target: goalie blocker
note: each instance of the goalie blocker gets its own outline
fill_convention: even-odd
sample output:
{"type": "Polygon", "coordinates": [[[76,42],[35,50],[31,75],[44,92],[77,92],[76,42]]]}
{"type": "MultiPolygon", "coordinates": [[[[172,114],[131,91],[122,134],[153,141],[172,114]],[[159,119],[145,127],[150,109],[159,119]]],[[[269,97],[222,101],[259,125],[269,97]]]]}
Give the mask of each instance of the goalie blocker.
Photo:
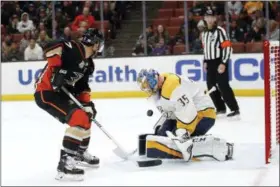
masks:
{"type": "MultiPolygon", "coordinates": [[[[143,134],[139,136],[138,152],[140,156],[145,156],[148,158],[174,159],[183,159],[183,156],[180,150],[171,138],[164,136],[160,136],[152,134],[143,134]]],[[[227,142],[223,139],[218,138],[211,135],[205,135],[201,136],[191,137],[193,143],[192,154],[192,158],[210,157],[218,161],[225,161],[233,158],[233,144],[227,142]]]]}

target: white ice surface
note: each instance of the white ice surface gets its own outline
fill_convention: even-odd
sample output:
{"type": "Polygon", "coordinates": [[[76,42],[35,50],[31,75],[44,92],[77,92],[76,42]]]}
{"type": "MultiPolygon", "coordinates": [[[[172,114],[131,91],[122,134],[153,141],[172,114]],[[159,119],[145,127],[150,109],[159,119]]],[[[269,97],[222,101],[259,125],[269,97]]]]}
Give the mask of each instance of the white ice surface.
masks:
{"type": "MultiPolygon", "coordinates": [[[[264,113],[263,98],[238,98],[241,110],[241,121],[229,121],[225,119],[219,119],[209,133],[219,136],[235,143],[235,160],[226,162],[206,161],[185,163],[181,162],[164,162],[161,166],[150,168],[137,168],[132,162],[123,161],[114,155],[112,151],[115,146],[102,132],[97,126],[92,125],[92,136],[89,150],[101,159],[100,169],[87,169],[84,182],[59,182],[54,179],[58,162],[65,126],[36,106],[35,102],[2,102],[2,129],[1,133],[2,145],[1,153],[2,157],[2,185],[85,185],[89,186],[100,185],[182,185],[209,185],[279,185],[279,164],[267,166],[264,163],[264,113]]],[[[152,127],[160,115],[155,111],[153,117],[146,117],[146,110],[155,108],[144,99],[114,99],[110,100],[95,100],[98,113],[97,119],[129,152],[137,147],[137,135],[152,132],[152,127]]]]}

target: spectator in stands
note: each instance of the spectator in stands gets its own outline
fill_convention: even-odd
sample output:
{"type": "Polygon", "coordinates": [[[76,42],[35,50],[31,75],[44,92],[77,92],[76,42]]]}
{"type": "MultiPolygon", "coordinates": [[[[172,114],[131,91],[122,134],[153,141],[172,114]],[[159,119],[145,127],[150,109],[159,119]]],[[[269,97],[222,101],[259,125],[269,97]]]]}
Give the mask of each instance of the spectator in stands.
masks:
{"type": "Polygon", "coordinates": [[[72,24],[72,29],[73,31],[77,31],[80,25],[80,22],[85,21],[87,24],[87,28],[85,29],[93,27],[94,21],[95,23],[95,19],[92,15],[88,14],[91,12],[89,12],[89,8],[85,7],[83,9],[83,14],[78,16],[77,16],[72,24]]]}
{"type": "Polygon", "coordinates": [[[248,20],[248,17],[246,13],[247,12],[242,12],[238,15],[240,16],[236,19],[235,17],[231,20],[236,20],[238,26],[243,29],[246,34],[251,28],[250,24],[247,24],[251,22],[248,20]]]}
{"type": "Polygon", "coordinates": [[[33,3],[30,3],[28,7],[27,12],[29,16],[29,19],[33,21],[35,23],[38,21],[36,9],[33,3]]]}
{"type": "Polygon", "coordinates": [[[66,14],[65,16],[69,18],[70,18],[69,21],[73,21],[76,15],[76,7],[72,5],[72,1],[63,1],[62,11],[66,14]]]}
{"type": "Polygon", "coordinates": [[[272,41],[278,40],[279,42],[280,38],[280,32],[279,23],[278,23],[274,20],[270,20],[269,23],[269,32],[270,30],[269,36],[269,40],[274,40],[272,41]]]}
{"type": "Polygon", "coordinates": [[[63,39],[69,41],[71,40],[71,31],[70,27],[65,27],[64,30],[63,35],[62,33],[61,39],[63,39]]]}
{"type": "MultiPolygon", "coordinates": [[[[143,39],[141,39],[139,44],[136,45],[133,49],[132,57],[133,56],[143,56],[145,55],[144,51],[145,53],[144,47],[146,43],[147,42],[143,39]]],[[[147,45],[147,55],[150,55],[152,51],[152,47],[149,45],[147,45]]]]}
{"type": "Polygon", "coordinates": [[[63,28],[59,28],[58,25],[57,21],[55,19],[54,22],[54,26],[53,26],[55,29],[54,28],[55,32],[52,31],[54,30],[47,30],[47,34],[48,36],[52,36],[52,39],[62,38],[61,37],[63,34],[63,28]]]}
{"type": "Polygon", "coordinates": [[[249,32],[247,36],[247,42],[259,42],[263,40],[264,38],[264,34],[258,26],[257,23],[249,32]]]}
{"type": "Polygon", "coordinates": [[[90,12],[94,9],[94,7],[92,1],[85,1],[84,6],[85,7],[89,8],[90,12]]]}
{"type": "Polygon", "coordinates": [[[104,2],[103,5],[103,14],[104,20],[108,20],[110,22],[111,38],[113,38],[113,40],[116,36],[116,27],[117,21],[116,12],[111,10],[110,9],[109,4],[108,2],[104,2]]]}
{"type": "Polygon", "coordinates": [[[7,32],[10,34],[20,33],[19,32],[17,28],[17,25],[19,21],[17,16],[15,13],[12,17],[12,18],[8,26],[7,27],[7,32]]]}
{"type": "Polygon", "coordinates": [[[231,17],[233,17],[237,18],[241,12],[243,8],[243,6],[241,2],[239,1],[229,1],[228,3],[227,1],[228,7],[228,12],[231,17]]]}
{"type": "Polygon", "coordinates": [[[88,25],[88,23],[84,21],[83,21],[81,22],[80,23],[79,27],[77,31],[78,31],[78,35],[77,35],[79,39],[87,29],[88,25]]]}
{"type": "Polygon", "coordinates": [[[29,16],[28,13],[24,12],[21,16],[21,21],[18,23],[17,28],[20,33],[24,33],[27,30],[31,30],[32,32],[35,28],[33,24],[33,21],[31,20],[29,20],[29,16]]]}
{"type": "Polygon", "coordinates": [[[28,47],[30,39],[31,39],[31,32],[32,31],[28,30],[24,32],[23,37],[20,42],[19,47],[19,51],[23,53],[26,48],[28,47]]]}
{"type": "Polygon", "coordinates": [[[216,22],[217,22],[217,26],[223,27],[224,28],[225,27],[225,23],[224,16],[222,15],[217,15],[216,22]]]}
{"type": "Polygon", "coordinates": [[[225,2],[223,1],[211,1],[208,3],[210,3],[209,7],[217,13],[217,15],[225,15],[225,11],[224,13],[225,7],[225,2]]]}
{"type": "Polygon", "coordinates": [[[12,39],[11,35],[6,35],[4,39],[5,40],[1,42],[2,46],[1,44],[1,53],[2,61],[5,61],[3,60],[7,59],[8,54],[12,44],[12,39]]]}
{"type": "Polygon", "coordinates": [[[247,11],[248,15],[252,14],[253,13],[258,10],[261,10],[262,12],[263,8],[263,3],[260,1],[250,1],[246,2],[244,6],[244,10],[247,11]]]}
{"type": "Polygon", "coordinates": [[[152,55],[157,56],[161,55],[165,55],[169,54],[169,49],[167,45],[166,46],[165,42],[163,38],[160,38],[159,42],[155,45],[155,47],[152,51],[152,55]]]}
{"type": "Polygon", "coordinates": [[[46,12],[46,9],[44,7],[40,7],[39,14],[39,22],[45,23],[43,24],[47,26],[47,28],[51,27],[52,24],[50,23],[52,22],[51,19],[52,19],[50,14],[49,16],[46,12]]]}
{"type": "MultiPolygon", "coordinates": [[[[116,26],[118,22],[117,15],[117,13],[116,12],[111,10],[109,6],[109,3],[104,1],[103,4],[103,19],[109,21],[110,23],[110,28],[109,28],[111,33],[109,34],[111,34],[111,38],[113,38],[113,40],[116,36],[116,26]]],[[[95,19],[97,20],[101,20],[100,13],[95,11],[94,16],[95,14],[95,19]]]]}
{"type": "Polygon", "coordinates": [[[63,9],[58,8],[57,10],[56,8],[55,17],[55,18],[58,24],[58,28],[65,28],[67,25],[68,24],[65,16],[63,15],[62,10],[63,9]]]}
{"type": "Polygon", "coordinates": [[[52,29],[47,30],[45,24],[42,22],[40,22],[37,29],[35,30],[33,36],[34,34],[35,38],[38,38],[41,31],[46,31],[48,36],[51,36],[52,34],[52,29]]]}
{"type": "Polygon", "coordinates": [[[205,4],[204,3],[206,2],[200,1],[194,1],[193,4],[193,8],[192,6],[191,11],[194,15],[195,16],[202,16],[204,13],[205,8],[205,4]]]}
{"type": "Polygon", "coordinates": [[[41,32],[42,30],[46,30],[44,22],[40,22],[38,27],[38,31],[41,32]]]}
{"type": "Polygon", "coordinates": [[[261,18],[260,17],[257,21],[255,25],[257,25],[260,30],[261,33],[266,34],[266,23],[265,25],[266,21],[264,17],[261,18]]]}
{"type": "Polygon", "coordinates": [[[94,16],[96,20],[100,20],[100,11],[99,13],[100,9],[100,1],[94,1],[93,3],[93,7],[92,12],[93,10],[92,15],[94,16]]]}
{"type": "Polygon", "coordinates": [[[50,41],[52,40],[47,35],[46,31],[42,30],[39,34],[39,38],[37,40],[38,44],[42,47],[44,48],[45,45],[50,41]]]}
{"type": "Polygon", "coordinates": [[[181,44],[185,44],[185,36],[184,23],[183,26],[182,24],[179,30],[179,31],[174,38],[175,39],[175,43],[176,45],[181,44]]]}
{"type": "Polygon", "coordinates": [[[260,18],[264,18],[263,12],[259,10],[258,10],[254,12],[250,15],[250,16],[252,23],[251,22],[251,27],[253,27],[257,22],[260,18]]]}
{"type": "Polygon", "coordinates": [[[21,9],[19,4],[14,5],[16,6],[15,9],[15,13],[13,13],[17,15],[17,17],[21,17],[21,16],[23,12],[21,9]]]}
{"type": "Polygon", "coordinates": [[[14,5],[15,3],[11,1],[1,1],[1,24],[2,24],[6,26],[9,24],[9,20],[11,16],[12,16],[15,11],[14,7],[16,6],[14,5]]]}
{"type": "MultiPolygon", "coordinates": [[[[150,25],[150,26],[146,28],[146,35],[148,44],[149,44],[153,45],[154,43],[154,36],[153,25],[150,25]]],[[[139,37],[139,40],[138,38],[137,43],[139,43],[142,38],[143,40],[144,36],[142,33],[139,37]]]]}
{"type": "Polygon", "coordinates": [[[22,56],[23,55],[19,52],[18,45],[14,42],[12,42],[10,47],[9,47],[8,51],[3,52],[5,53],[5,55],[1,57],[4,58],[1,60],[5,61],[9,61],[9,62],[13,61],[17,61],[21,60],[22,56]]]}
{"type": "MultiPolygon", "coordinates": [[[[47,4],[46,13],[48,16],[52,16],[52,2],[48,2],[47,4]]],[[[57,11],[59,8],[55,11],[55,15],[57,15],[57,11]]],[[[61,10],[61,9],[60,8],[60,10],[61,10]]]]}
{"type": "Polygon", "coordinates": [[[165,44],[168,44],[169,42],[169,37],[170,39],[168,31],[166,31],[164,27],[162,25],[158,25],[156,34],[155,35],[155,43],[158,43],[161,38],[165,39],[164,40],[165,44]]]}
{"type": "Polygon", "coordinates": [[[236,20],[233,20],[231,23],[230,31],[229,36],[230,36],[230,40],[233,42],[244,42],[245,31],[244,29],[239,27],[237,24],[236,20]]]}
{"type": "Polygon", "coordinates": [[[25,49],[24,54],[24,59],[25,61],[34,60],[43,60],[43,52],[42,48],[38,45],[34,39],[31,39],[30,42],[29,46],[25,49]]]}
{"type": "MultiPolygon", "coordinates": [[[[129,10],[132,5],[128,4],[130,3],[134,3],[136,2],[128,1],[115,1],[114,7],[112,7],[113,9],[116,13],[117,21],[116,28],[119,29],[121,28],[121,24],[122,20],[126,19],[126,12],[131,10],[129,10]]],[[[111,0],[111,4],[113,3],[111,0]]]]}
{"type": "Polygon", "coordinates": [[[197,25],[198,36],[193,42],[191,46],[192,46],[191,49],[193,53],[203,53],[203,51],[201,37],[202,32],[206,29],[206,24],[207,24],[204,20],[200,20],[197,25]]]}

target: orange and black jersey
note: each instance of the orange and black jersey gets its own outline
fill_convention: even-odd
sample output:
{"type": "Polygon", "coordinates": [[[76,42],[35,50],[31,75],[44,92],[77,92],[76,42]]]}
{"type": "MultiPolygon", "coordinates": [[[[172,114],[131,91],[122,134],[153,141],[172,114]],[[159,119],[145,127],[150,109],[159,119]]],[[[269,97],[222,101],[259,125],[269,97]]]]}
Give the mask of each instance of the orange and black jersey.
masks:
{"type": "Polygon", "coordinates": [[[85,51],[83,46],[80,42],[70,41],[59,40],[49,43],[45,48],[44,53],[47,59],[47,63],[42,72],[39,78],[35,84],[36,92],[45,90],[52,91],[53,89],[51,83],[51,79],[54,72],[56,68],[67,70],[67,86],[70,86],[75,94],[79,94],[85,92],[89,94],[90,90],[88,83],[89,77],[93,72],[95,67],[92,58],[85,59],[85,51]]]}

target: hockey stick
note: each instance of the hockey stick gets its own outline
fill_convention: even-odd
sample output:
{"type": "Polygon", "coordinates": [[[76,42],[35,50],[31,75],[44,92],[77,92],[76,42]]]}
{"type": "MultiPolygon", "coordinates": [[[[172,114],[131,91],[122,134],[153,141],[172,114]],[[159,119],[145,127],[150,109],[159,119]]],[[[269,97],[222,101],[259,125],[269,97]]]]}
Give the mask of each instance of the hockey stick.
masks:
{"type": "MultiPolygon", "coordinates": [[[[105,128],[97,121],[98,120],[92,119],[92,123],[93,121],[103,132],[117,147],[113,152],[116,153],[118,153],[117,156],[121,155],[121,159],[122,158],[126,160],[130,160],[134,162],[124,150],[120,144],[109,134],[107,130],[103,129],[105,128]]],[[[137,165],[140,167],[147,167],[161,165],[162,163],[162,161],[160,160],[152,160],[138,161],[136,160],[137,165]]],[[[78,105],[78,107],[85,111],[84,107],[69,91],[63,86],[62,85],[62,90],[70,97],[73,102],[78,105]]]]}

